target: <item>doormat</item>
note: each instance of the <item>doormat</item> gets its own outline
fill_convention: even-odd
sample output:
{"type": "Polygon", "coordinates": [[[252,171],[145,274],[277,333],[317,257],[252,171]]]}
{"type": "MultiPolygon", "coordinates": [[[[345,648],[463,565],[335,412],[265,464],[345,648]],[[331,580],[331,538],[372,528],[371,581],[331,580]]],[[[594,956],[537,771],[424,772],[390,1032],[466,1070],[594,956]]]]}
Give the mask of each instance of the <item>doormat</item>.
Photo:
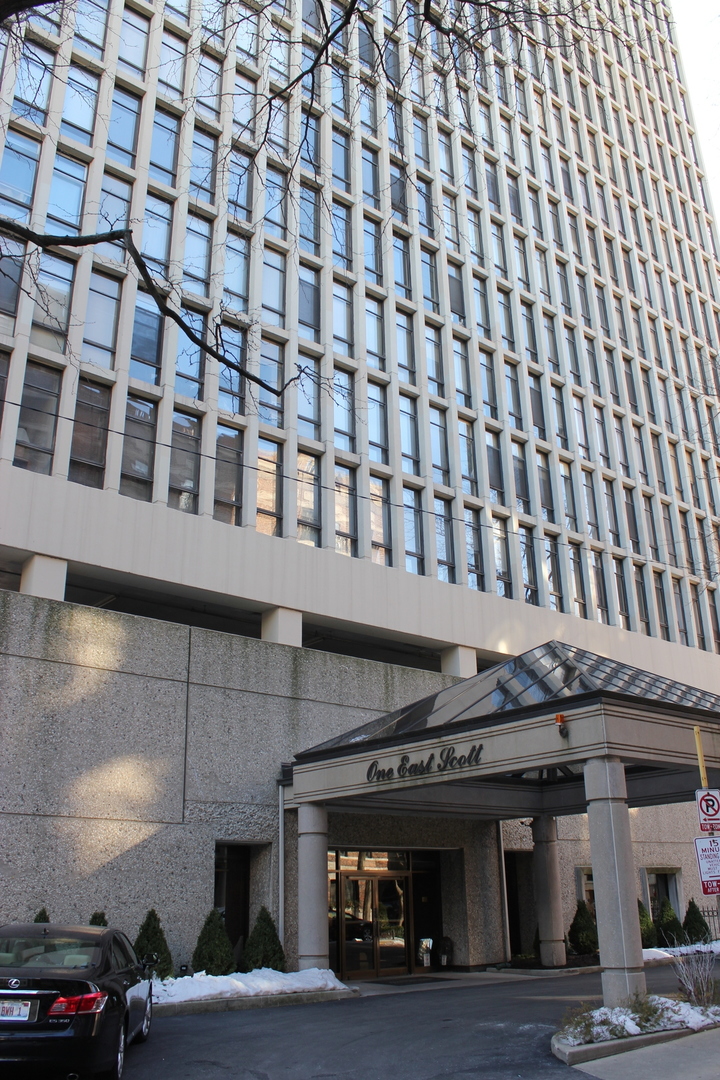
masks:
{"type": "Polygon", "coordinates": [[[393,979],[385,978],[383,979],[373,980],[374,983],[379,984],[397,986],[406,986],[425,983],[433,983],[451,981],[455,981],[444,977],[422,976],[410,976],[393,979]]]}

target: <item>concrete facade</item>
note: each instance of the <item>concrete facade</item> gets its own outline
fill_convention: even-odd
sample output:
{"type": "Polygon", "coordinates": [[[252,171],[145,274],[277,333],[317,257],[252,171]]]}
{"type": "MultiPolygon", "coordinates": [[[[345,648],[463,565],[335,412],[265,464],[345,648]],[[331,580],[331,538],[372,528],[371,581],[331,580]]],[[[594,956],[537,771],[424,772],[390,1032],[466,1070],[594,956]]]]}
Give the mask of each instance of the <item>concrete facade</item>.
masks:
{"type": "MultiPolygon", "coordinates": [[[[83,922],[98,908],[133,934],[150,905],[158,909],[177,965],[188,962],[204,916],[213,904],[214,844],[227,841],[251,846],[251,915],[264,903],[278,916],[277,766],[300,750],[340,734],[372,717],[453,683],[451,676],[324,653],[0,591],[0,669],[2,673],[2,843],[0,920],[27,919],[44,903],[57,921],[83,922]]],[[[328,844],[340,847],[434,848],[443,851],[442,894],[444,932],[454,940],[456,964],[472,967],[505,959],[498,834],[494,822],[330,812],[328,844]]],[[[670,807],[630,811],[635,846],[637,895],[643,896],[644,868],[681,870],[685,901],[700,894],[690,846],[694,809],[670,807]]],[[[558,818],[564,932],[575,913],[576,868],[591,865],[586,817],[558,818]]],[[[297,813],[285,812],[285,943],[291,965],[297,958],[297,813]]],[[[516,821],[503,824],[505,850],[532,850],[529,825],[516,821]]]]}

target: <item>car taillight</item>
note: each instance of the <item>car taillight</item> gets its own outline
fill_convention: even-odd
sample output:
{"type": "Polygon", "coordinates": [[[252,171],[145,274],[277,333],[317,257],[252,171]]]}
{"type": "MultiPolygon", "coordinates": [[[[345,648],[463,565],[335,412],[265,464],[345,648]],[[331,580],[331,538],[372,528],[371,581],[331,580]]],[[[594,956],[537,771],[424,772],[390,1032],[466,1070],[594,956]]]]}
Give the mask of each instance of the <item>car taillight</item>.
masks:
{"type": "Polygon", "coordinates": [[[58,997],[48,1011],[48,1015],[60,1015],[67,1016],[79,1014],[99,1013],[103,1009],[108,997],[107,993],[101,992],[96,992],[77,996],[58,997]]]}

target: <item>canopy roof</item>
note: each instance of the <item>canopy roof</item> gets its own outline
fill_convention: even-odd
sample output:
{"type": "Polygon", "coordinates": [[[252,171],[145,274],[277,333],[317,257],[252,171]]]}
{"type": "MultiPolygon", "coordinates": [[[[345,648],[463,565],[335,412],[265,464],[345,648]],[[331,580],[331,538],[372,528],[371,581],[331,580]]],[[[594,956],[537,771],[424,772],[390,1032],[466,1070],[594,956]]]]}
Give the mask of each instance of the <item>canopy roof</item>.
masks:
{"type": "Polygon", "coordinates": [[[715,720],[720,713],[720,696],[554,640],[490,668],[470,678],[296,755],[298,761],[332,757],[416,738],[442,735],[453,731],[508,722],[509,715],[521,711],[525,715],[539,709],[546,711],[550,703],[557,703],[558,711],[565,711],[574,703],[601,696],[630,700],[637,704],[652,703],[711,714],[715,720]]]}

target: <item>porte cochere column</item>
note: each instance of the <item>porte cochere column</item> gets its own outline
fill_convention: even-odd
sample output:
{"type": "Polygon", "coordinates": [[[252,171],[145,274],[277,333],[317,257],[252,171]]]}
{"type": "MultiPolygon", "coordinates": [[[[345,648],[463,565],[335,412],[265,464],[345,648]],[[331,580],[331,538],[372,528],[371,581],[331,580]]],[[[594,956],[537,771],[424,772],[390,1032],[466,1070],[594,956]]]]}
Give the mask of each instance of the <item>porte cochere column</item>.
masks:
{"type": "Polygon", "coordinates": [[[640,929],[637,911],[637,893],[628,808],[624,765],[618,758],[607,757],[588,760],[583,768],[587,803],[600,958],[603,967],[602,980],[604,1005],[615,1007],[636,993],[644,994],[646,990],[640,929]]]}
{"type": "Polygon", "coordinates": [[[566,962],[560,873],[556,818],[547,815],[533,819],[532,828],[534,845],[533,854],[533,883],[538,926],[541,965],[551,967],[563,966],[566,962]]]}
{"type": "Polygon", "coordinates": [[[298,968],[302,970],[316,967],[327,968],[329,963],[327,840],[328,827],[327,812],[323,804],[306,802],[298,807],[298,968]]]}

